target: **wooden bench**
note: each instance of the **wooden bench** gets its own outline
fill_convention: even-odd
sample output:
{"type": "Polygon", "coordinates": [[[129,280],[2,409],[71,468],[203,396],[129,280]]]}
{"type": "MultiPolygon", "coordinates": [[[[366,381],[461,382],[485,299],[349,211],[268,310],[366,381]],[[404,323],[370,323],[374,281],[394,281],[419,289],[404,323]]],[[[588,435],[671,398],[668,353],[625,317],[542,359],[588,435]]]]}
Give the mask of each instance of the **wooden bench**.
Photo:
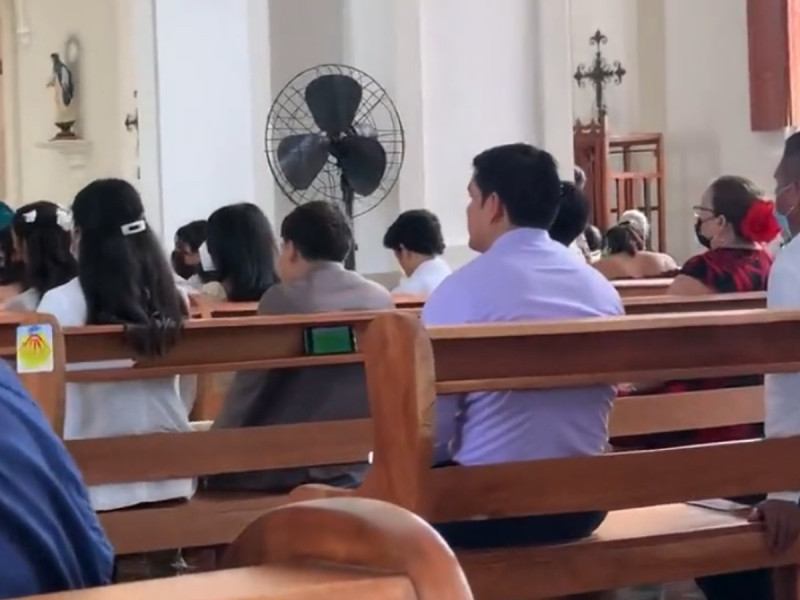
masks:
{"type": "MultiPolygon", "coordinates": [[[[67,443],[90,484],[137,481],[318,464],[338,464],[363,461],[372,448],[372,425],[366,420],[177,434],[155,434],[94,440],[74,440],[67,443]],[[297,446],[297,439],[314,439],[314,446],[297,446]]],[[[239,369],[339,364],[362,361],[363,355],[307,357],[302,352],[302,331],[311,324],[352,324],[361,347],[366,326],[377,313],[353,313],[331,317],[258,317],[190,322],[176,348],[166,356],[139,362],[135,368],[69,372],[69,381],[103,381],[239,369]]],[[[287,501],[284,495],[213,493],[200,493],[190,502],[103,513],[101,518],[120,553],[229,543],[248,521],[265,509],[287,501]]],[[[670,397],[664,396],[647,403],[645,397],[620,401],[612,416],[613,435],[632,435],[662,430],[665,422],[675,429],[685,429],[684,411],[670,410],[670,397]]],[[[124,343],[121,328],[112,326],[66,329],[66,348],[70,363],[135,357],[124,343]]],[[[723,395],[706,392],[676,395],[682,406],[695,405],[700,398],[734,424],[739,419],[761,420],[755,410],[760,392],[749,389],[750,397],[742,396],[742,411],[732,412],[723,395]]],[[[708,420],[718,425],[718,416],[708,420]]]]}
{"type": "MultiPolygon", "coordinates": [[[[433,328],[427,333],[416,319],[401,315],[382,315],[371,324],[364,345],[375,435],[374,464],[360,490],[354,492],[306,485],[292,493],[297,499],[322,495],[366,495],[395,502],[436,523],[487,515],[493,517],[609,510],[609,517],[593,537],[564,545],[497,549],[458,553],[477,599],[549,598],[755,568],[788,566],[793,575],[800,558],[800,545],[780,557],[767,551],[759,525],[748,523],[742,515],[719,512],[679,503],[688,501],[800,488],[800,470],[784,458],[800,454],[800,438],[741,442],[675,449],[475,467],[430,468],[432,452],[432,407],[435,395],[493,389],[546,388],[636,380],[683,378],[800,371],[800,314],[759,310],[722,313],[592,319],[574,322],[433,328]]],[[[707,427],[706,418],[691,419],[704,411],[695,406],[679,427],[707,427]]],[[[613,409],[618,426],[637,419],[617,417],[619,410],[641,400],[630,398],[613,409]]]]}
{"type": "MultiPolygon", "coordinates": [[[[370,421],[358,420],[180,433],[162,433],[66,441],[88,485],[134,482],[271,469],[365,462],[372,447],[372,433],[370,421]],[[313,440],[313,444],[298,444],[298,440],[313,440]]],[[[130,347],[125,344],[123,330],[117,326],[96,326],[64,329],[64,342],[69,363],[124,359],[137,360],[135,367],[68,371],[67,381],[82,383],[150,378],[184,374],[223,372],[252,369],[311,367],[364,362],[361,354],[322,356],[306,356],[303,347],[303,333],[309,325],[352,325],[360,347],[366,327],[376,313],[348,313],[327,318],[323,316],[226,318],[188,322],[177,345],[164,357],[138,360],[130,347]]],[[[191,501],[100,513],[101,520],[119,554],[183,547],[206,546],[231,543],[244,526],[267,509],[287,502],[284,494],[213,492],[199,491],[191,501]]]]}
{"type": "Polygon", "coordinates": [[[60,433],[63,429],[65,396],[64,343],[59,326],[53,316],[34,313],[20,313],[0,312],[0,357],[6,360],[13,369],[16,363],[17,343],[17,331],[20,326],[48,325],[53,330],[53,370],[48,372],[18,374],[20,379],[33,398],[37,400],[42,410],[55,431],[60,433]]]}
{"type": "Polygon", "coordinates": [[[666,295],[672,283],[672,278],[658,278],[656,279],[645,279],[623,280],[613,281],[612,283],[623,298],[628,297],[655,296],[666,295]]]}
{"type": "Polygon", "coordinates": [[[142,598],[193,600],[325,600],[331,597],[341,597],[350,600],[471,600],[472,596],[462,570],[452,552],[433,530],[413,514],[389,504],[368,500],[339,499],[294,504],[270,511],[251,524],[229,549],[225,559],[226,570],[42,596],[46,600],[138,600],[142,598]]]}

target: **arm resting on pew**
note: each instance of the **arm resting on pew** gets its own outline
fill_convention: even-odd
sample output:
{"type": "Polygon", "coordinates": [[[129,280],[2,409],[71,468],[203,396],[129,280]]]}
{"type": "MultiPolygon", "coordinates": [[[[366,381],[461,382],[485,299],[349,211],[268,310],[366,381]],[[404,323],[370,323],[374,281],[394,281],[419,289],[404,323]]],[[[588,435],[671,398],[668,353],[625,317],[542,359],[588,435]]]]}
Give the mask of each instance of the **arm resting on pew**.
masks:
{"type": "Polygon", "coordinates": [[[455,556],[436,532],[423,520],[410,512],[388,503],[362,498],[340,498],[290,504],[273,510],[253,522],[229,548],[222,560],[223,568],[252,566],[273,562],[283,563],[301,561],[339,564],[405,574],[411,579],[419,600],[472,600],[470,588],[455,556]]]}

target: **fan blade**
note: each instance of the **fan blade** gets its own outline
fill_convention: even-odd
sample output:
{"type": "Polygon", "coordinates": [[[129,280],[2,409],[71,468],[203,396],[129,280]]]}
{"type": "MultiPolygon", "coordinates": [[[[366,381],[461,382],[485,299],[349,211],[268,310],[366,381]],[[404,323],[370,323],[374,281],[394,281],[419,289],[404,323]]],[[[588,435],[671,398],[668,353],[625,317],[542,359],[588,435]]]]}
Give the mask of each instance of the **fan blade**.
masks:
{"type": "Polygon", "coordinates": [[[297,190],[307,190],[325,164],[329,154],[330,142],[325,136],[316,134],[299,134],[288,136],[281,140],[277,149],[278,163],[282,172],[291,186],[297,190]]]}
{"type": "Polygon", "coordinates": [[[368,196],[374,192],[380,184],[386,170],[387,162],[386,153],[380,142],[373,138],[361,136],[345,137],[336,144],[336,152],[343,175],[354,192],[362,196],[368,196]]]}
{"type": "Polygon", "coordinates": [[[349,128],[354,119],[362,98],[362,87],[356,80],[349,76],[338,74],[322,75],[312,81],[305,89],[305,100],[318,127],[330,136],[337,137],[349,128]]]}

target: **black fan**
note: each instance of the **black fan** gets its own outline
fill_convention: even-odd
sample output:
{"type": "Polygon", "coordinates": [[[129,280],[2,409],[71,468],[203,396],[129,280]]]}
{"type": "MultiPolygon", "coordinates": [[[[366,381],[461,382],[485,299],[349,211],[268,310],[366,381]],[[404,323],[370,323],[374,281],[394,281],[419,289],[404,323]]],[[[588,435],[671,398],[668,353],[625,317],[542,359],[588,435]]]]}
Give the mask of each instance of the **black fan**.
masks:
{"type": "MultiPolygon", "coordinates": [[[[266,135],[266,151],[271,171],[281,189],[293,203],[298,204],[314,200],[325,200],[338,203],[353,225],[353,219],[376,207],[389,193],[397,182],[404,155],[404,133],[397,110],[387,93],[373,78],[358,69],[342,65],[322,65],[304,71],[291,80],[277,96],[267,118],[266,135]]],[[[355,254],[353,250],[347,260],[347,268],[355,268],[355,254]]]]}

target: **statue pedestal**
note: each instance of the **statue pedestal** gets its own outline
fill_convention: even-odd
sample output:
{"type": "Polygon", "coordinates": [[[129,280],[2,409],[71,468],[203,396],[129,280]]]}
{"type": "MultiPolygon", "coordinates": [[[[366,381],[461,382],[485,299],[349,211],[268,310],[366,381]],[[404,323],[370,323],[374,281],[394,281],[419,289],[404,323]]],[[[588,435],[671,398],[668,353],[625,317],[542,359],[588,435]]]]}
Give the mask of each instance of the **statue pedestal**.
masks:
{"type": "Polygon", "coordinates": [[[81,139],[56,139],[36,144],[38,148],[53,150],[62,154],[65,158],[69,167],[75,170],[80,170],[85,168],[92,146],[91,142],[81,139]]]}

